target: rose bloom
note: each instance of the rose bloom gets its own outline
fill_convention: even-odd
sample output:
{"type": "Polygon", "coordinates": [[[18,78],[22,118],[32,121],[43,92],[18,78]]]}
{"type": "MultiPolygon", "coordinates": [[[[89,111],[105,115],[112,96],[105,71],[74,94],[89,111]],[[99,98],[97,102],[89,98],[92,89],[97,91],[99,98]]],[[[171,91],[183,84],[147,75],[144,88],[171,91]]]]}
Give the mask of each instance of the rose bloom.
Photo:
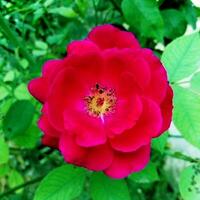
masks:
{"type": "Polygon", "coordinates": [[[30,93],[43,104],[42,113],[38,124],[43,133],[42,143],[48,146],[58,148],[64,157],[66,162],[92,170],[97,171],[102,171],[107,175],[113,178],[123,178],[134,172],[142,170],[147,164],[150,158],[151,139],[159,136],[168,129],[171,121],[172,113],[172,101],[173,93],[171,88],[168,83],[166,71],[160,61],[151,50],[142,48],[132,33],[120,29],[112,25],[102,25],[94,28],[84,40],[71,42],[67,48],[67,55],[64,59],[47,61],[44,65],[42,71],[42,76],[31,81],[28,86],[30,93]]]}

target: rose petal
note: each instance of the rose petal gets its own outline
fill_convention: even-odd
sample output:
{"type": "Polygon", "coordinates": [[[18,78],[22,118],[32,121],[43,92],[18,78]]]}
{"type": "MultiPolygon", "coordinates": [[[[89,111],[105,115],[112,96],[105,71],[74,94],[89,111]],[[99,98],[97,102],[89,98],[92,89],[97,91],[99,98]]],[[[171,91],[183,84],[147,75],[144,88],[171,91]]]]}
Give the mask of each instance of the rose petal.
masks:
{"type": "Polygon", "coordinates": [[[124,178],[131,174],[131,173],[136,172],[141,170],[146,166],[149,161],[150,157],[150,144],[149,144],[145,146],[144,146],[137,150],[133,152],[129,153],[125,153],[115,152],[112,164],[105,170],[104,171],[105,174],[113,178],[120,179],[120,178],[124,178]]]}
{"type": "Polygon", "coordinates": [[[97,45],[93,42],[89,40],[85,40],[87,39],[79,41],[74,41],[69,44],[67,48],[68,55],[69,54],[79,54],[77,55],[84,54],[86,52],[100,51],[99,50],[99,49],[97,45]]]}
{"type": "Polygon", "coordinates": [[[107,140],[107,138],[105,130],[104,125],[100,118],[95,118],[91,116],[87,116],[86,114],[81,116],[81,114],[80,114],[73,120],[77,120],[77,123],[75,128],[76,140],[77,144],[81,145],[79,146],[89,147],[98,145],[103,144],[105,144],[107,140]]]}
{"type": "Polygon", "coordinates": [[[52,82],[53,80],[60,71],[61,70],[67,67],[67,64],[63,61],[65,60],[58,59],[56,60],[50,60],[46,62],[45,63],[42,68],[42,76],[47,78],[49,82],[52,82]]]}
{"type": "Polygon", "coordinates": [[[82,95],[84,88],[83,90],[82,84],[76,75],[75,71],[72,69],[68,68],[61,71],[57,76],[51,88],[47,101],[47,111],[50,122],[56,129],[62,131],[64,128],[64,111],[66,108],[66,104],[67,104],[72,107],[73,107],[75,102],[80,98],[80,100],[82,95]]]}
{"type": "Polygon", "coordinates": [[[133,96],[127,99],[119,99],[117,102],[116,108],[114,112],[110,117],[106,117],[105,122],[106,126],[111,132],[111,137],[116,134],[120,134],[124,131],[133,127],[139,118],[142,111],[142,104],[140,99],[137,95],[133,95],[133,96]]]}
{"type": "Polygon", "coordinates": [[[88,38],[97,44],[101,49],[114,48],[114,47],[121,48],[140,48],[140,46],[134,35],[131,33],[126,31],[122,31],[119,29],[111,25],[110,25],[106,24],[108,25],[103,25],[95,27],[90,33],[89,32],[88,38]]]}
{"type": "Polygon", "coordinates": [[[74,136],[71,134],[63,134],[60,141],[59,147],[64,157],[67,162],[86,167],[88,169],[97,171],[106,169],[111,163],[112,161],[113,156],[112,151],[107,144],[103,145],[99,145],[95,147],[89,148],[84,148],[76,144],[74,136]]]}
{"type": "Polygon", "coordinates": [[[162,118],[160,109],[156,103],[151,100],[147,99],[143,99],[143,111],[139,119],[136,124],[133,128],[126,131],[119,135],[117,135],[111,139],[110,138],[110,142],[113,148],[119,151],[126,152],[130,152],[134,151],[144,145],[146,145],[151,142],[150,141],[153,136],[159,133],[162,125],[162,118]]]}
{"type": "Polygon", "coordinates": [[[48,82],[46,78],[42,77],[38,78],[36,78],[30,81],[28,85],[28,89],[32,96],[33,96],[39,101],[42,103],[44,103],[46,101],[48,88],[48,82]]]}
{"type": "Polygon", "coordinates": [[[52,137],[59,137],[61,133],[52,127],[48,120],[48,118],[43,114],[40,118],[38,122],[38,127],[42,130],[45,135],[48,135],[52,137]]]}
{"type": "Polygon", "coordinates": [[[168,82],[167,81],[167,74],[165,69],[159,59],[154,55],[152,51],[148,49],[145,49],[142,51],[141,52],[145,58],[145,60],[149,65],[150,68],[151,66],[151,78],[150,83],[146,89],[145,93],[152,99],[160,104],[166,95],[168,82]]]}
{"type": "Polygon", "coordinates": [[[103,56],[103,57],[105,61],[105,67],[104,78],[110,80],[117,86],[119,85],[119,79],[122,74],[127,73],[131,73],[132,75],[132,85],[136,84],[143,89],[147,86],[150,80],[151,76],[150,68],[147,62],[142,58],[138,52],[141,52],[139,51],[134,51],[130,49],[118,50],[120,49],[111,49],[104,51],[103,56]]]}
{"type": "Polygon", "coordinates": [[[51,135],[44,134],[42,138],[42,144],[53,148],[58,148],[59,138],[50,136],[51,135]]]}
{"type": "Polygon", "coordinates": [[[156,137],[157,137],[169,128],[172,120],[172,115],[173,105],[172,103],[173,93],[172,89],[169,85],[168,87],[166,96],[164,100],[161,104],[161,110],[163,119],[163,123],[160,133],[155,136],[156,137]]]}

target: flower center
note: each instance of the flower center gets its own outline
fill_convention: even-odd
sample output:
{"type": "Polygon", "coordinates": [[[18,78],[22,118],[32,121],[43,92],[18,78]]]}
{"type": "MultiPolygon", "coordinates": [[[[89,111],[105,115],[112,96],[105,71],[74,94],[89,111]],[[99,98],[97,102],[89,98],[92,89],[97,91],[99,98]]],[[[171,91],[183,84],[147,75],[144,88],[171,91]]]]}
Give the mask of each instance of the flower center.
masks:
{"type": "Polygon", "coordinates": [[[117,98],[116,100],[115,92],[114,90],[109,88],[103,87],[98,84],[95,85],[95,86],[91,88],[91,92],[90,95],[85,97],[84,100],[86,103],[86,109],[87,111],[90,116],[99,117],[104,121],[104,116],[114,112],[117,98]]]}

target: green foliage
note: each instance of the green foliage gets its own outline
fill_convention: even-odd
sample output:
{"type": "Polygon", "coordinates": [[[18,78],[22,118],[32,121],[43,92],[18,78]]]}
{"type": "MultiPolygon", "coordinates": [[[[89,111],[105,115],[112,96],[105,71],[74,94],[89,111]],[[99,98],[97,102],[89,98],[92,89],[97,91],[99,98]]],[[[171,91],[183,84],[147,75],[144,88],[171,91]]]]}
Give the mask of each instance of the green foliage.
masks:
{"type": "Polygon", "coordinates": [[[49,14],[50,13],[58,14],[67,18],[72,18],[77,17],[77,14],[76,13],[72,8],[68,7],[57,7],[59,8],[54,8],[49,10],[49,14]]]}
{"type": "Polygon", "coordinates": [[[200,95],[195,93],[191,90],[187,88],[183,88],[179,86],[174,86],[174,94],[175,92],[174,101],[174,122],[176,126],[180,131],[183,135],[185,139],[186,139],[194,145],[200,148],[200,141],[199,137],[200,133],[200,125],[199,121],[200,115],[200,95]]]}
{"type": "Polygon", "coordinates": [[[20,134],[23,134],[27,129],[30,125],[32,121],[34,114],[35,110],[33,105],[29,101],[25,100],[20,100],[22,101],[18,101],[13,104],[12,105],[8,111],[4,119],[3,124],[3,129],[5,132],[7,137],[12,139],[16,137],[20,134]]]}
{"type": "Polygon", "coordinates": [[[36,121],[35,124],[31,124],[26,131],[22,132],[22,134],[20,134],[16,135],[13,139],[15,143],[16,144],[21,147],[28,148],[34,148],[36,144],[39,140],[41,136],[41,134],[37,126],[36,125],[36,121]]]}
{"type": "MultiPolygon", "coordinates": [[[[22,176],[18,171],[14,170],[13,169],[10,173],[8,180],[8,184],[10,188],[13,188],[19,185],[24,183],[23,177],[22,176]]],[[[15,191],[18,193],[22,192],[22,189],[20,189],[15,191]]]]}
{"type": "Polygon", "coordinates": [[[184,200],[199,200],[200,198],[200,189],[199,185],[200,181],[200,165],[192,165],[184,169],[181,173],[181,175],[179,185],[180,191],[182,196],[184,200]]]}
{"type": "Polygon", "coordinates": [[[181,8],[180,10],[182,11],[183,15],[188,23],[195,29],[196,27],[197,18],[197,14],[194,6],[193,6],[191,1],[190,0],[186,0],[184,4],[180,6],[182,7],[179,8],[181,8]]]}
{"type": "Polygon", "coordinates": [[[186,25],[187,25],[184,17],[181,12],[176,10],[177,9],[166,9],[161,12],[164,22],[164,35],[166,38],[173,39],[184,34],[184,33],[186,29],[186,25]]]}
{"type": "Polygon", "coordinates": [[[199,66],[200,60],[199,62],[200,48],[200,40],[199,33],[196,33],[189,35],[178,38],[169,44],[166,48],[163,54],[161,59],[168,72],[169,78],[171,82],[176,82],[191,75],[199,66]]]}
{"type": "Polygon", "coordinates": [[[91,176],[90,188],[90,192],[93,200],[122,200],[120,199],[130,200],[130,196],[129,193],[128,188],[125,181],[123,180],[117,180],[111,179],[101,173],[96,173],[91,176]]]}
{"type": "Polygon", "coordinates": [[[0,164],[3,164],[7,162],[9,158],[9,150],[8,146],[3,137],[0,136],[0,164]]]}
{"type": "Polygon", "coordinates": [[[196,92],[200,94],[200,72],[196,73],[192,78],[191,83],[191,91],[192,89],[195,93],[196,92]]]}
{"type": "Polygon", "coordinates": [[[154,163],[150,162],[145,168],[145,169],[139,172],[135,173],[133,173],[133,174],[129,176],[129,180],[130,179],[138,183],[148,183],[156,181],[160,180],[159,179],[159,177],[156,166],[154,163]]]}
{"type": "Polygon", "coordinates": [[[0,100],[1,100],[8,96],[9,92],[8,91],[5,87],[1,86],[0,87],[0,100]]]}
{"type": "Polygon", "coordinates": [[[0,178],[1,178],[8,174],[9,170],[8,164],[1,164],[0,167],[0,178]]]}
{"type": "Polygon", "coordinates": [[[157,4],[155,0],[142,0],[144,1],[138,0],[123,0],[122,3],[122,10],[127,21],[132,27],[141,34],[141,36],[153,38],[155,38],[161,41],[163,37],[163,30],[164,26],[162,17],[159,11],[157,4]]]}
{"type": "Polygon", "coordinates": [[[15,94],[16,99],[21,100],[26,99],[27,100],[31,98],[31,97],[27,89],[27,85],[24,83],[22,83],[16,87],[14,91],[14,96],[15,94]]]}
{"type": "Polygon", "coordinates": [[[163,133],[160,137],[159,135],[159,137],[152,140],[152,148],[162,153],[164,152],[164,150],[168,137],[168,132],[163,133]]]}
{"type": "Polygon", "coordinates": [[[54,199],[63,200],[69,200],[73,199],[78,196],[79,196],[83,188],[83,185],[85,180],[85,176],[86,174],[84,169],[79,168],[75,168],[72,166],[68,165],[64,165],[51,171],[40,184],[37,190],[35,195],[34,200],[56,200],[54,199]]]}

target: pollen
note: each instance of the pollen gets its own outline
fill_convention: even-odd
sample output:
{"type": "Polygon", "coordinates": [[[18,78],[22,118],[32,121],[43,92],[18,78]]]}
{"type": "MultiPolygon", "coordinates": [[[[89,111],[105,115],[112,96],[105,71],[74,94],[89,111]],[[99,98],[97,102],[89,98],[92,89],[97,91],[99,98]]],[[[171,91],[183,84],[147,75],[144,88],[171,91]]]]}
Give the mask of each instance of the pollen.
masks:
{"type": "Polygon", "coordinates": [[[104,116],[105,116],[114,112],[117,99],[116,98],[115,91],[116,90],[104,87],[103,87],[97,83],[94,87],[91,88],[91,91],[89,95],[83,98],[86,104],[86,110],[90,116],[98,117],[102,119],[103,123],[104,121],[104,116]]]}

